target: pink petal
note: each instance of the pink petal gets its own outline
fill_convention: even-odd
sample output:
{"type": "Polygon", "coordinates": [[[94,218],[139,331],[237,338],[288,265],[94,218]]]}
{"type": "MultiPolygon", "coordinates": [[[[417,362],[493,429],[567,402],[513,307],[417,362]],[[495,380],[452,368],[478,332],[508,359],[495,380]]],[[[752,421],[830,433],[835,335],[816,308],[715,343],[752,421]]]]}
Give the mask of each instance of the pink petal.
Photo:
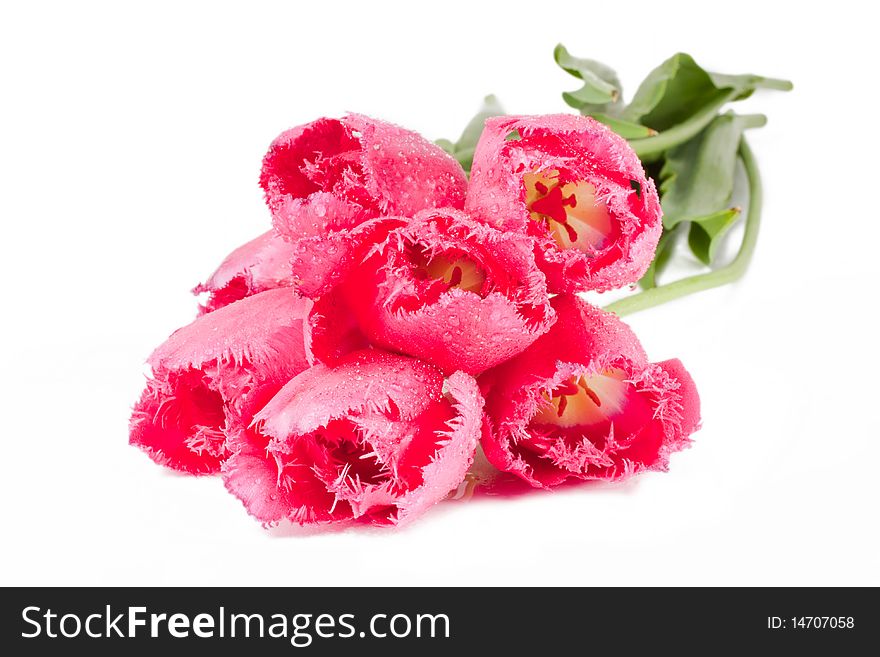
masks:
{"type": "Polygon", "coordinates": [[[682,409],[681,424],[681,435],[688,436],[700,428],[700,398],[695,384],[691,376],[679,359],[672,359],[656,364],[670,377],[678,381],[680,386],[677,391],[681,398],[682,409]]]}
{"type": "Polygon", "coordinates": [[[376,345],[426,360],[448,373],[461,370],[474,375],[519,353],[552,325],[555,316],[549,305],[544,277],[535,264],[530,237],[520,234],[508,234],[470,220],[464,213],[449,209],[420,212],[413,219],[391,218],[371,222],[344,236],[342,250],[346,254],[334,270],[341,296],[322,321],[329,326],[343,325],[350,312],[364,336],[376,345]]]}
{"type": "Polygon", "coordinates": [[[130,443],[140,447],[156,462],[170,468],[194,474],[215,473],[229,453],[225,432],[231,423],[249,422],[252,414],[288,380],[308,366],[303,335],[303,322],[312,302],[297,298],[291,289],[277,288],[240,300],[203,316],[176,332],[152,354],[149,360],[153,373],[139,402],[135,405],[131,419],[130,443]]]}
{"type": "Polygon", "coordinates": [[[536,256],[546,275],[551,293],[609,289],[636,282],[642,276],[652,260],[661,231],[661,208],[653,181],[646,177],[640,161],[625,140],[603,125],[588,117],[560,115],[498,117],[489,119],[476,149],[466,204],[467,211],[480,220],[506,230],[522,232],[535,236],[538,244],[536,256]],[[577,223],[568,219],[578,200],[559,192],[563,183],[579,182],[591,186],[608,224],[592,228],[588,222],[577,223]],[[545,186],[536,193],[539,198],[530,204],[527,177],[540,174],[550,176],[560,184],[555,187],[542,177],[545,186]],[[582,246],[575,249],[569,241],[577,236],[582,246]]]}
{"type": "Polygon", "coordinates": [[[593,307],[574,296],[557,296],[551,301],[558,318],[556,325],[522,354],[483,375],[480,381],[486,400],[482,445],[488,460],[500,470],[516,474],[535,487],[551,487],[569,479],[620,479],[644,470],[666,470],[670,453],[688,447],[691,433],[699,427],[699,396],[689,375],[678,360],[651,365],[630,328],[612,314],[593,307]]]}
{"type": "Polygon", "coordinates": [[[294,246],[270,230],[236,249],[227,256],[215,272],[203,283],[194,288],[193,294],[208,293],[210,298],[199,308],[201,313],[210,312],[238,300],[266,290],[281,287],[288,287],[293,284],[291,265],[291,260],[294,254],[294,246]]]}
{"type": "Polygon", "coordinates": [[[397,520],[398,524],[405,524],[416,518],[459,486],[473,461],[476,445],[475,437],[480,435],[483,401],[473,378],[461,372],[454,372],[447,381],[448,394],[457,413],[449,423],[448,440],[422,470],[422,485],[409,491],[395,503],[399,510],[397,520]]]}
{"type": "Polygon", "coordinates": [[[294,241],[308,237],[323,236],[332,231],[349,229],[370,218],[395,214],[410,215],[429,207],[463,207],[467,179],[459,164],[441,149],[415,133],[394,125],[357,114],[350,114],[341,119],[323,118],[284,132],[274,141],[265,157],[260,181],[277,230],[294,241]]]}
{"type": "Polygon", "coordinates": [[[241,426],[231,441],[237,452],[222,468],[227,488],[240,499],[255,518],[269,524],[287,518],[304,524],[356,519],[381,524],[408,522],[442,499],[461,481],[471,463],[479,434],[482,400],[474,380],[461,372],[450,377],[445,395],[443,375],[427,363],[383,352],[369,350],[351,354],[334,366],[317,365],[295,377],[258,413],[250,427],[241,426]]]}
{"type": "Polygon", "coordinates": [[[302,238],[296,242],[295,249],[291,262],[294,273],[296,291],[303,296],[315,299],[325,294],[335,286],[350,266],[355,253],[354,246],[368,237],[365,233],[373,232],[374,221],[368,221],[349,231],[340,231],[323,236],[302,238]]]}
{"type": "Polygon", "coordinates": [[[368,348],[370,344],[368,339],[364,334],[339,290],[332,290],[315,301],[305,326],[306,345],[310,362],[317,363],[334,364],[351,352],[368,348]]]}

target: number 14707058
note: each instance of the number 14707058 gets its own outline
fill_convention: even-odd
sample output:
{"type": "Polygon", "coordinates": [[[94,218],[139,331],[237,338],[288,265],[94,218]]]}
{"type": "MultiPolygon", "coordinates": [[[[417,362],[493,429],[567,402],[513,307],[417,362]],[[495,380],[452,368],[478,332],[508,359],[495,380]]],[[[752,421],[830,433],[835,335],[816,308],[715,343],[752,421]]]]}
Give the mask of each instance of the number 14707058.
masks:
{"type": "Polygon", "coordinates": [[[850,616],[799,616],[787,617],[769,616],[767,619],[767,629],[854,629],[854,617],[850,616]]]}

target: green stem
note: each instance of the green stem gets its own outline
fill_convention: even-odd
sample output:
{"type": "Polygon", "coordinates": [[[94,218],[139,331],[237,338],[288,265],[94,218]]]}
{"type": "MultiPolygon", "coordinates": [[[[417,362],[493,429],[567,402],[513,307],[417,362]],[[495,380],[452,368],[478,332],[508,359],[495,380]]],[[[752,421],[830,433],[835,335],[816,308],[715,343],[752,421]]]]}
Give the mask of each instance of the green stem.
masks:
{"type": "Polygon", "coordinates": [[[750,264],[759,233],[762,205],[762,189],[760,173],[752,151],[743,136],[739,149],[739,154],[745,168],[749,186],[749,201],[743,238],[738,252],[734,259],[726,266],[710,272],[689,277],[664,285],[642,291],[609,304],[605,309],[622,316],[665,303],[690,294],[731,283],[742,277],[750,264]]]}
{"type": "Polygon", "coordinates": [[[688,119],[660,133],[655,136],[631,140],[628,142],[642,161],[652,161],[668,150],[691,139],[707,126],[717,115],[721,107],[733,99],[736,95],[736,91],[732,89],[720,95],[712,102],[706,105],[688,119]]]}
{"type": "Polygon", "coordinates": [[[791,91],[793,88],[793,83],[788,80],[772,78],[760,78],[761,82],[760,87],[768,89],[784,91],[791,91]]]}

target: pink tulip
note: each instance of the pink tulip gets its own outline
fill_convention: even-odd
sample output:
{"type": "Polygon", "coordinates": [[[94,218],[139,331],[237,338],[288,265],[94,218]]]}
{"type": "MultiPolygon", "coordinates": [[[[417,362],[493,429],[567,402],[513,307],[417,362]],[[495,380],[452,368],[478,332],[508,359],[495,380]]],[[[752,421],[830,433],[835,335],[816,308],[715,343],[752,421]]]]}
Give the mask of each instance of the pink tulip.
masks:
{"type": "Polygon", "coordinates": [[[397,215],[410,216],[425,208],[463,206],[467,180],[459,164],[441,149],[414,132],[358,114],[350,114],[341,119],[322,118],[282,133],[272,144],[264,159],[260,183],[264,190],[276,229],[293,242],[307,237],[320,239],[334,231],[352,228],[366,220],[380,216],[397,215]]]}
{"type": "MultiPolygon", "coordinates": [[[[413,219],[391,218],[373,221],[348,234],[337,236],[328,249],[315,250],[294,260],[294,268],[304,273],[300,292],[324,295],[316,304],[310,324],[314,333],[356,345],[359,339],[353,329],[359,329],[365,341],[428,361],[448,373],[459,370],[475,375],[521,352],[552,325],[555,315],[550,307],[544,277],[535,264],[531,239],[522,234],[507,234],[471,220],[464,213],[451,209],[420,211],[413,219]]],[[[321,340],[315,338],[316,358],[334,351],[331,343],[318,350],[321,340]]]]}
{"type": "Polygon", "coordinates": [[[239,247],[227,256],[215,272],[203,283],[194,288],[193,294],[208,293],[209,297],[200,307],[200,313],[210,312],[241,299],[266,290],[281,287],[288,287],[292,285],[291,260],[294,254],[294,246],[273,231],[269,231],[239,247]]]}
{"type": "Polygon", "coordinates": [[[304,342],[303,322],[312,302],[298,298],[291,289],[277,288],[237,301],[205,315],[175,333],[148,358],[153,374],[132,413],[129,442],[143,449],[155,462],[170,468],[193,474],[217,473],[228,454],[226,431],[231,423],[249,422],[254,412],[296,374],[308,367],[304,342]]]}
{"type": "Polygon", "coordinates": [[[253,423],[240,425],[229,437],[235,453],[222,468],[226,488],[239,498],[253,517],[269,525],[287,518],[301,524],[351,520],[381,524],[404,524],[425,511],[459,485],[471,463],[479,436],[482,402],[475,380],[458,371],[444,383],[442,372],[424,362],[379,351],[370,350],[352,353],[334,366],[317,365],[296,376],[257,414],[253,423]]]}
{"type": "Polygon", "coordinates": [[[688,447],[691,435],[699,426],[699,398],[692,379],[678,359],[650,364],[634,333],[616,316],[591,306],[575,296],[562,295],[551,300],[559,318],[553,328],[519,356],[484,374],[480,381],[487,400],[482,442],[487,459],[500,470],[514,473],[535,487],[551,487],[569,479],[594,480],[617,480],[645,470],[666,470],[670,453],[688,447]]]}
{"type": "Polygon", "coordinates": [[[475,218],[504,230],[531,234],[537,241],[536,257],[547,278],[550,291],[561,293],[591,290],[604,290],[634,283],[643,275],[652,260],[661,231],[661,208],[654,184],[645,174],[639,159],[624,139],[591,118],[566,114],[539,116],[503,116],[489,119],[476,149],[465,209],[475,218]]]}

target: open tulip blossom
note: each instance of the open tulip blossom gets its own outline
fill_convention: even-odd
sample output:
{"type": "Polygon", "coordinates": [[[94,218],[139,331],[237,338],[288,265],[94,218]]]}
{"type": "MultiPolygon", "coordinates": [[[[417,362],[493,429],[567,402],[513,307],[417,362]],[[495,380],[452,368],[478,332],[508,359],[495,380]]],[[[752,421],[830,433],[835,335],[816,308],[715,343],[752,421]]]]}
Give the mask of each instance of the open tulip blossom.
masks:
{"type": "Polygon", "coordinates": [[[440,207],[462,208],[468,179],[461,167],[438,147],[414,132],[361,115],[352,114],[340,119],[322,118],[282,133],[272,144],[264,159],[260,183],[264,190],[275,228],[291,241],[313,237],[322,237],[334,231],[349,229],[370,218],[399,214],[409,216],[422,209],[440,207]]]}
{"type": "Polygon", "coordinates": [[[230,492],[239,497],[253,516],[266,523],[290,518],[304,524],[359,519],[379,524],[399,523],[412,518],[448,495],[464,478],[478,444],[483,402],[473,377],[456,371],[445,382],[442,372],[422,361],[371,349],[353,353],[332,367],[318,364],[291,379],[249,423],[243,422],[228,434],[234,455],[225,463],[223,477],[230,492]]]}
{"type": "Polygon", "coordinates": [[[130,443],[144,449],[154,461],[173,469],[195,474],[216,473],[229,453],[227,435],[231,419],[249,422],[256,410],[292,377],[308,367],[303,338],[303,326],[308,310],[308,301],[296,298],[290,289],[276,288],[247,298],[200,317],[171,335],[148,359],[154,373],[132,413],[130,443]]]}
{"type": "Polygon", "coordinates": [[[507,231],[518,231],[534,236],[537,254],[554,293],[610,289],[638,281],[650,264],[662,230],[660,204],[654,184],[645,174],[640,161],[624,139],[589,117],[565,115],[497,117],[489,119],[475,152],[466,209],[476,218],[507,231]]]}
{"type": "Polygon", "coordinates": [[[511,472],[536,487],[550,487],[569,479],[620,479],[643,470],[666,469],[670,454],[687,446],[699,422],[699,399],[691,377],[677,359],[651,365],[634,333],[613,314],[599,310],[574,296],[560,295],[552,300],[558,319],[553,328],[523,352],[492,371],[480,380],[487,397],[482,444],[488,460],[502,471],[511,472]]]}
{"type": "MultiPolygon", "coordinates": [[[[326,263],[324,275],[337,281],[335,288],[315,284],[308,289],[323,289],[325,298],[339,299],[331,306],[317,305],[317,323],[338,326],[350,318],[363,335],[362,342],[424,359],[449,373],[460,370],[476,375],[514,356],[549,329],[555,317],[550,305],[544,276],[535,262],[529,237],[506,233],[471,220],[466,214],[452,209],[421,211],[411,218],[402,217],[373,220],[339,239],[334,257],[299,258],[295,264],[303,270],[311,263],[311,276],[321,277],[321,259],[326,263]]],[[[328,329],[318,325],[317,329],[326,334],[328,329]]]]}
{"type": "Polygon", "coordinates": [[[549,488],[569,480],[620,480],[645,470],[666,470],[671,453],[686,447],[700,422],[698,392],[678,359],[651,364],[631,330],[617,316],[586,304],[575,293],[634,284],[650,266],[661,230],[661,211],[655,187],[626,141],[592,118],[570,115],[489,118],[474,155],[470,182],[458,161],[414,132],[354,113],[341,119],[323,118],[282,133],[268,148],[260,179],[271,217],[271,230],[233,251],[194,292],[205,295],[197,320],[174,333],[148,360],[153,372],[131,417],[130,440],[160,465],[194,475],[220,474],[227,489],[263,524],[409,523],[464,484],[487,480],[468,474],[479,450],[496,469],[522,478],[524,487],[549,488]]]}

